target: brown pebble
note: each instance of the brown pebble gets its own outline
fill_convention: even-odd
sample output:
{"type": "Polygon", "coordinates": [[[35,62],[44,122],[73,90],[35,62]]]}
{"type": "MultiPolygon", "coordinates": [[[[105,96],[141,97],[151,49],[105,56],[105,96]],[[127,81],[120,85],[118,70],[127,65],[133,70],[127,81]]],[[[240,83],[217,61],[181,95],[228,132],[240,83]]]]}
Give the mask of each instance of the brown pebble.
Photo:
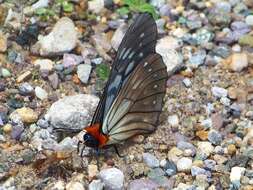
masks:
{"type": "Polygon", "coordinates": [[[196,132],[196,136],[200,138],[202,140],[207,140],[208,138],[208,131],[202,130],[196,132]]]}

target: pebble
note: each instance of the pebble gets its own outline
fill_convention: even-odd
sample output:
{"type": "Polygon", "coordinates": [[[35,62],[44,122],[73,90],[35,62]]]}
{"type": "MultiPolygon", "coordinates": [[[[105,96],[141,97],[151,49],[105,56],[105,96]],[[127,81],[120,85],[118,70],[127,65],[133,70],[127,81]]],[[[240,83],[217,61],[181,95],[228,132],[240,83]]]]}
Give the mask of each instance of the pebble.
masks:
{"type": "Polygon", "coordinates": [[[165,171],[168,176],[172,176],[176,174],[177,172],[177,166],[173,163],[175,162],[170,161],[166,161],[166,163],[164,167],[165,171]]]}
{"type": "Polygon", "coordinates": [[[205,169],[212,170],[214,170],[215,164],[216,166],[216,161],[215,160],[207,159],[208,160],[204,160],[204,165],[205,169]]]}
{"type": "Polygon", "coordinates": [[[193,144],[192,144],[188,142],[183,141],[179,141],[178,143],[177,141],[177,148],[179,148],[179,149],[184,151],[191,150],[192,155],[191,156],[195,155],[196,151],[196,149],[193,144]]]}
{"type": "Polygon", "coordinates": [[[49,80],[51,85],[53,89],[57,89],[59,84],[59,78],[57,73],[54,73],[48,76],[48,80],[49,80]]]}
{"type": "Polygon", "coordinates": [[[31,71],[27,71],[23,73],[24,74],[19,75],[17,79],[16,78],[17,83],[20,83],[29,79],[32,75],[31,71]]]}
{"type": "Polygon", "coordinates": [[[37,125],[42,128],[45,129],[49,127],[49,124],[47,120],[43,119],[39,119],[37,122],[37,125]]]}
{"type": "Polygon", "coordinates": [[[32,123],[36,122],[38,118],[38,114],[30,108],[26,107],[21,108],[14,111],[20,116],[20,117],[22,121],[22,122],[27,123],[32,123]]]}
{"type": "Polygon", "coordinates": [[[191,175],[194,176],[203,175],[201,174],[205,175],[207,173],[205,169],[195,166],[192,166],[191,169],[191,175]]]}
{"type": "Polygon", "coordinates": [[[143,160],[145,164],[147,164],[150,168],[154,168],[159,167],[159,160],[153,155],[149,153],[143,153],[143,160]]]}
{"type": "Polygon", "coordinates": [[[153,180],[145,179],[137,179],[132,181],[131,181],[128,186],[127,189],[130,190],[152,190],[157,189],[159,185],[152,181],[153,180]]]}
{"type": "Polygon", "coordinates": [[[55,128],[60,128],[65,127],[68,129],[82,129],[89,124],[89,122],[97,105],[99,99],[96,96],[83,94],[78,94],[80,95],[67,96],[53,103],[49,109],[45,116],[45,119],[51,123],[55,128]]]}
{"type": "Polygon", "coordinates": [[[36,86],[35,89],[35,93],[36,97],[40,99],[41,100],[47,99],[48,97],[48,93],[42,88],[38,86],[36,86]]]}
{"type": "Polygon", "coordinates": [[[219,145],[222,141],[222,136],[218,131],[214,130],[210,130],[208,134],[208,139],[211,143],[215,145],[219,145]]]}
{"type": "Polygon", "coordinates": [[[35,9],[43,8],[48,6],[49,0],[40,0],[36,2],[37,3],[32,4],[31,8],[32,6],[32,9],[36,10],[35,9]]]}
{"type": "Polygon", "coordinates": [[[77,73],[78,77],[81,81],[82,83],[87,84],[88,82],[89,76],[90,78],[91,69],[92,69],[91,65],[87,64],[81,64],[79,65],[78,65],[77,69],[77,73]]]}
{"type": "Polygon", "coordinates": [[[178,126],[179,122],[179,119],[177,115],[172,115],[168,117],[168,123],[173,127],[178,126]]]}
{"type": "Polygon", "coordinates": [[[234,144],[230,144],[229,146],[228,144],[227,150],[229,155],[234,155],[236,152],[236,146],[234,144]]]}
{"type": "Polygon", "coordinates": [[[231,57],[231,62],[229,62],[229,66],[228,64],[230,70],[237,72],[239,72],[243,70],[243,69],[248,67],[248,58],[246,53],[234,53],[231,57]]]}
{"type": "Polygon", "coordinates": [[[11,72],[7,69],[5,68],[1,68],[1,70],[0,77],[1,75],[5,78],[7,78],[11,76],[11,72]]]}
{"type": "Polygon", "coordinates": [[[1,32],[0,33],[0,53],[4,53],[7,49],[7,36],[1,32]]]}
{"type": "Polygon", "coordinates": [[[111,44],[114,49],[114,50],[118,50],[118,48],[127,30],[128,26],[124,23],[122,23],[117,29],[114,33],[113,36],[111,40],[111,44]]]}
{"type": "Polygon", "coordinates": [[[63,56],[63,63],[62,63],[65,69],[66,68],[72,67],[78,65],[84,61],[83,57],[78,55],[66,53],[63,56]]]}
{"type": "Polygon", "coordinates": [[[204,142],[198,142],[197,148],[198,146],[199,153],[204,154],[204,156],[209,157],[212,152],[213,154],[214,148],[210,142],[206,142],[206,141],[204,142]]]}
{"type": "Polygon", "coordinates": [[[189,78],[185,78],[184,80],[183,78],[183,84],[188,88],[190,88],[192,84],[190,79],[189,78]]]}
{"type": "Polygon", "coordinates": [[[232,183],[235,182],[240,181],[241,177],[243,176],[246,169],[243,167],[233,167],[232,169],[231,167],[230,179],[232,183]]]}
{"type": "Polygon", "coordinates": [[[253,26],[253,15],[248,15],[245,19],[246,24],[250,26],[253,26]]]}
{"type": "Polygon", "coordinates": [[[185,157],[180,158],[177,162],[177,170],[182,172],[186,172],[191,170],[192,164],[192,159],[185,157]]]}
{"type": "Polygon", "coordinates": [[[228,95],[228,91],[226,89],[219,87],[215,86],[214,88],[213,86],[211,90],[213,95],[218,98],[225,97],[228,95]]]}
{"type": "Polygon", "coordinates": [[[66,184],[66,190],[78,190],[76,189],[81,190],[85,190],[85,189],[82,183],[73,181],[72,181],[66,184]]]}
{"type": "Polygon", "coordinates": [[[198,51],[190,55],[190,56],[187,63],[190,68],[197,68],[201,65],[205,63],[204,62],[206,57],[206,51],[202,49],[198,51]]]}
{"type": "Polygon", "coordinates": [[[93,180],[89,185],[89,190],[103,190],[104,188],[104,183],[100,180],[93,180]]]}
{"type": "Polygon", "coordinates": [[[62,18],[58,20],[58,21],[53,28],[53,30],[46,36],[39,36],[38,39],[39,41],[32,47],[32,51],[34,51],[42,56],[55,55],[64,54],[62,53],[68,52],[75,48],[76,47],[78,38],[74,23],[73,22],[70,18],[66,17],[62,17],[62,18]]]}
{"type": "Polygon", "coordinates": [[[171,37],[165,37],[159,40],[158,41],[156,47],[156,52],[161,55],[166,66],[168,72],[178,67],[180,67],[183,61],[183,57],[177,52],[177,49],[182,45],[180,41],[175,38],[171,37]]]}
{"type": "Polygon", "coordinates": [[[6,133],[10,133],[12,130],[12,125],[10,124],[5,124],[2,129],[4,129],[2,130],[6,133]]]}
{"type": "Polygon", "coordinates": [[[91,1],[88,1],[88,10],[89,10],[95,13],[99,13],[104,8],[105,4],[104,5],[104,0],[95,0],[91,1]]]}
{"type": "Polygon", "coordinates": [[[98,169],[97,165],[88,165],[88,170],[87,168],[88,172],[89,179],[93,179],[98,173],[98,169]]]}
{"type": "Polygon", "coordinates": [[[177,148],[178,147],[173,147],[173,149],[172,147],[168,153],[168,158],[171,162],[172,161],[176,163],[178,161],[179,157],[183,155],[183,151],[177,148]]]}
{"type": "Polygon", "coordinates": [[[54,62],[52,60],[48,59],[37,59],[36,61],[35,59],[34,65],[36,65],[40,67],[40,71],[50,71],[52,70],[54,66],[54,62]]]}
{"type": "Polygon", "coordinates": [[[21,84],[18,89],[20,94],[24,96],[31,95],[34,91],[33,87],[28,83],[26,82],[22,84],[21,84]]]}
{"type": "Polygon", "coordinates": [[[100,179],[104,182],[105,186],[106,189],[111,190],[119,190],[123,189],[124,177],[124,176],[123,172],[116,168],[107,168],[109,169],[104,169],[100,171],[99,176],[100,179]]]}

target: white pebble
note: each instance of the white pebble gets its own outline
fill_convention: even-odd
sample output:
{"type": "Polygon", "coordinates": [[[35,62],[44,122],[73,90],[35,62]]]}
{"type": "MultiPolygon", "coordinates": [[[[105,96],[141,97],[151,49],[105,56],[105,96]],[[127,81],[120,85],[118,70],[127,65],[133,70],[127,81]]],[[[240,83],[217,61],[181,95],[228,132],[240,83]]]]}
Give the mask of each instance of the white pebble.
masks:
{"type": "Polygon", "coordinates": [[[173,125],[173,127],[178,125],[179,124],[179,120],[177,115],[172,115],[168,117],[168,122],[172,127],[173,125]]]}
{"type": "Polygon", "coordinates": [[[246,24],[252,26],[253,26],[253,15],[248,15],[245,20],[246,24]]]}
{"type": "Polygon", "coordinates": [[[35,93],[36,97],[40,99],[41,100],[43,100],[47,98],[48,97],[48,93],[43,89],[42,88],[37,86],[36,88],[35,86],[35,93]]]}
{"type": "Polygon", "coordinates": [[[180,158],[177,162],[177,167],[178,171],[185,171],[183,172],[187,171],[191,171],[190,170],[192,166],[192,160],[190,158],[184,157],[182,158],[180,158]]]}
{"type": "Polygon", "coordinates": [[[240,180],[246,169],[242,167],[233,167],[231,170],[230,176],[230,180],[233,182],[236,181],[240,181],[240,180]]]}
{"type": "Polygon", "coordinates": [[[212,90],[212,94],[216,97],[221,98],[222,97],[226,97],[228,95],[228,91],[226,89],[219,87],[215,87],[217,86],[213,87],[212,86],[211,92],[212,90]]]}

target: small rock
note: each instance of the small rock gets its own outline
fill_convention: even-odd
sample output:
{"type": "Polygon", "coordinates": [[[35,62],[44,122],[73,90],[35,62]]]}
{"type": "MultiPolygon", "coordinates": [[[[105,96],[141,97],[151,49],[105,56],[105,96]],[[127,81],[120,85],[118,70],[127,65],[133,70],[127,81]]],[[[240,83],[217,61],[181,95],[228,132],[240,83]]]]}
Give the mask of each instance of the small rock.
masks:
{"type": "Polygon", "coordinates": [[[178,161],[179,157],[183,155],[183,151],[177,148],[178,147],[173,147],[173,149],[172,147],[168,153],[168,158],[171,162],[172,161],[176,163],[178,161]]]}
{"type": "Polygon", "coordinates": [[[98,98],[94,96],[90,95],[78,94],[80,95],[69,96],[59,100],[56,102],[52,104],[52,105],[45,116],[45,119],[51,123],[53,127],[57,128],[78,129],[82,129],[86,126],[88,125],[94,112],[98,102],[98,98]]]}
{"type": "Polygon", "coordinates": [[[12,130],[12,125],[11,124],[7,124],[2,127],[4,128],[2,128],[5,133],[10,133],[12,130]]]}
{"type": "Polygon", "coordinates": [[[114,49],[117,50],[118,50],[118,48],[127,30],[128,26],[124,23],[120,25],[115,32],[111,40],[111,44],[114,49]]]}
{"type": "Polygon", "coordinates": [[[34,88],[28,83],[26,82],[24,83],[19,86],[19,93],[24,96],[31,95],[33,94],[34,90],[34,88]]]}
{"type": "Polygon", "coordinates": [[[29,79],[32,75],[31,71],[27,71],[25,72],[19,76],[18,76],[17,80],[16,78],[17,83],[20,83],[29,79]]]}
{"type": "Polygon", "coordinates": [[[206,156],[208,157],[212,152],[213,154],[214,148],[210,142],[198,142],[198,149],[200,152],[201,153],[202,153],[206,156]]]}
{"type": "Polygon", "coordinates": [[[190,79],[189,78],[185,78],[183,81],[184,85],[188,88],[191,87],[192,84],[190,79]]]}
{"type": "Polygon", "coordinates": [[[78,65],[77,69],[77,73],[78,77],[82,82],[83,83],[85,84],[89,82],[88,81],[91,71],[92,68],[91,65],[87,64],[82,64],[78,65]]]}
{"type": "Polygon", "coordinates": [[[190,55],[190,56],[187,63],[189,66],[189,67],[193,68],[197,68],[201,65],[205,63],[204,62],[206,57],[206,51],[202,49],[198,51],[190,55]]]}
{"type": "Polygon", "coordinates": [[[95,13],[99,13],[104,7],[105,6],[104,1],[105,0],[95,0],[91,1],[88,1],[88,10],[89,10],[95,13]]]}
{"type": "Polygon", "coordinates": [[[191,171],[191,175],[194,176],[201,175],[201,174],[205,175],[207,173],[205,169],[195,166],[192,166],[191,171]]]}
{"type": "Polygon", "coordinates": [[[52,89],[57,89],[59,84],[59,78],[57,73],[54,73],[48,76],[48,81],[49,79],[51,86],[54,88],[52,89]]]}
{"type": "Polygon", "coordinates": [[[78,38],[76,29],[74,24],[72,20],[67,17],[62,17],[55,25],[52,31],[46,36],[40,36],[38,37],[39,41],[31,48],[36,52],[40,54],[42,56],[64,54],[62,53],[68,52],[75,48],[77,43],[78,38]]]}
{"type": "Polygon", "coordinates": [[[202,130],[196,132],[196,136],[200,138],[202,140],[207,140],[208,138],[208,131],[202,130]]]}
{"type": "Polygon", "coordinates": [[[157,42],[156,48],[156,52],[162,56],[164,62],[167,67],[167,72],[171,71],[176,68],[181,66],[183,59],[183,57],[175,50],[180,47],[181,47],[182,43],[178,40],[176,38],[168,37],[164,37],[157,42]]]}
{"type": "Polygon", "coordinates": [[[229,155],[234,155],[236,152],[236,146],[234,144],[230,144],[229,146],[228,144],[227,150],[229,155]]]}
{"type": "Polygon", "coordinates": [[[243,176],[246,169],[243,167],[234,167],[231,169],[230,178],[231,182],[235,182],[239,181],[239,183],[242,176],[243,176]]]}
{"type": "Polygon", "coordinates": [[[81,56],[77,56],[79,55],[65,53],[63,56],[63,66],[66,68],[78,65],[84,61],[83,57],[81,56]]]}
{"type": "Polygon", "coordinates": [[[228,91],[226,89],[219,87],[212,87],[212,89],[211,90],[213,95],[218,98],[225,97],[228,95],[228,91]]]}
{"type": "Polygon", "coordinates": [[[47,120],[43,119],[39,119],[37,122],[37,125],[42,128],[45,129],[49,127],[49,124],[47,120]]]}
{"type": "Polygon", "coordinates": [[[205,169],[212,170],[213,170],[216,164],[217,163],[213,160],[208,159],[204,161],[204,163],[205,169]]]}
{"type": "Polygon", "coordinates": [[[89,179],[93,179],[98,173],[98,169],[97,165],[88,165],[88,173],[89,179]]]}
{"type": "Polygon", "coordinates": [[[248,15],[245,19],[246,24],[250,26],[253,26],[253,15],[248,15]]]}
{"type": "Polygon", "coordinates": [[[11,74],[9,70],[5,68],[1,68],[1,70],[0,77],[1,75],[5,78],[7,78],[11,76],[11,74]]]}
{"type": "Polygon", "coordinates": [[[49,59],[37,59],[34,63],[34,65],[38,65],[40,67],[40,71],[51,71],[53,68],[54,62],[49,59]]]}
{"type": "Polygon", "coordinates": [[[173,127],[178,126],[179,122],[179,119],[177,115],[172,115],[168,117],[168,123],[173,127]]]}
{"type": "Polygon", "coordinates": [[[239,72],[241,71],[248,66],[248,58],[246,53],[235,53],[237,54],[233,54],[232,57],[232,61],[230,65],[230,69],[233,71],[239,72]]]}
{"type": "Polygon", "coordinates": [[[147,179],[138,179],[131,181],[127,189],[130,190],[153,190],[158,188],[158,184],[157,184],[151,180],[147,179]]]}
{"type": "Polygon", "coordinates": [[[101,182],[101,180],[93,180],[89,185],[89,190],[103,190],[104,188],[104,184],[105,183],[101,182]]]}
{"type": "Polygon", "coordinates": [[[31,108],[24,107],[16,110],[15,111],[20,117],[22,121],[22,122],[27,123],[32,123],[36,122],[38,118],[38,114],[31,109],[31,108]]]}
{"type": "Polygon", "coordinates": [[[169,161],[167,161],[164,167],[165,171],[168,176],[172,176],[176,174],[177,172],[177,167],[173,162],[169,161]]]}
{"type": "Polygon", "coordinates": [[[1,32],[0,33],[0,53],[4,53],[7,49],[7,36],[5,35],[1,32]]]}
{"type": "Polygon", "coordinates": [[[35,89],[35,93],[36,97],[40,99],[41,100],[47,99],[48,98],[48,94],[45,90],[40,87],[36,86],[35,89]]]}
{"type": "Polygon", "coordinates": [[[178,171],[180,171],[185,172],[190,171],[190,170],[192,166],[192,160],[189,158],[183,157],[179,159],[177,163],[177,167],[178,171]]]}
{"type": "Polygon", "coordinates": [[[36,10],[35,9],[43,8],[48,6],[49,0],[40,0],[36,2],[37,3],[32,4],[31,8],[32,6],[32,9],[36,10]]]}
{"type": "Polygon", "coordinates": [[[149,153],[143,153],[143,160],[149,167],[154,168],[159,167],[159,160],[153,155],[149,153]]]}
{"type": "Polygon", "coordinates": [[[78,182],[71,181],[71,183],[70,181],[67,185],[66,183],[66,190],[78,190],[76,189],[81,190],[85,190],[85,189],[82,183],[78,182]]]}
{"type": "Polygon", "coordinates": [[[105,184],[105,188],[109,190],[121,190],[123,187],[124,180],[124,176],[123,172],[116,168],[107,168],[109,169],[105,169],[101,170],[99,176],[104,183],[105,184]]]}
{"type": "Polygon", "coordinates": [[[219,145],[220,144],[222,140],[222,136],[218,131],[214,130],[210,130],[208,134],[208,139],[211,143],[215,145],[219,145]]]}

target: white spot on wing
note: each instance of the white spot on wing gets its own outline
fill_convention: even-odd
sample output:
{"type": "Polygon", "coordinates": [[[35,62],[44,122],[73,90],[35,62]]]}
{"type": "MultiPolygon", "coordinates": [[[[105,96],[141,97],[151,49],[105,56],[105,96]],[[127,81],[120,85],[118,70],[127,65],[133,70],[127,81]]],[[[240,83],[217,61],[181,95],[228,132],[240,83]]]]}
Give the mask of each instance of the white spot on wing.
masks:
{"type": "Polygon", "coordinates": [[[143,33],[139,36],[142,38],[143,38],[145,34],[143,33]]]}
{"type": "Polygon", "coordinates": [[[131,59],[135,53],[134,51],[132,52],[131,53],[128,57],[128,59],[131,59]]]}
{"type": "Polygon", "coordinates": [[[152,70],[152,68],[150,68],[149,67],[148,72],[151,72],[152,70]]]}
{"type": "Polygon", "coordinates": [[[124,47],[121,52],[119,56],[119,59],[121,59],[126,49],[125,47],[124,47]]]}
{"type": "Polygon", "coordinates": [[[145,62],[144,65],[145,68],[148,64],[148,62],[145,62]]]}
{"type": "Polygon", "coordinates": [[[124,54],[122,58],[124,60],[128,55],[130,53],[131,49],[130,48],[128,49],[127,50],[124,54]]]}
{"type": "Polygon", "coordinates": [[[133,60],[132,63],[131,61],[127,67],[126,72],[125,70],[125,75],[126,75],[133,69],[134,65],[135,62],[133,60]]]}
{"type": "Polygon", "coordinates": [[[139,57],[143,57],[143,53],[141,52],[139,55],[139,57]]]}

